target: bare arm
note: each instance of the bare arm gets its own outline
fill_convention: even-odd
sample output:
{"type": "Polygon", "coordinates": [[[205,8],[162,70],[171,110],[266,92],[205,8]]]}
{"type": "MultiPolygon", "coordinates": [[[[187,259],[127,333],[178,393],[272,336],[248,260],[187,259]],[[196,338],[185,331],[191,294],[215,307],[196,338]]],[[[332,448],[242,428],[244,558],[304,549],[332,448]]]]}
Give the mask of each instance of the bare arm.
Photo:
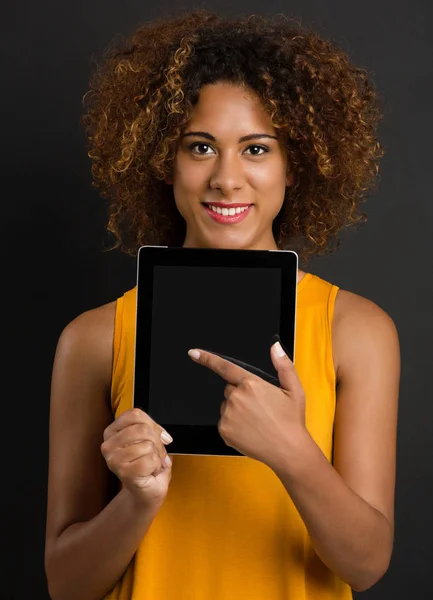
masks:
{"type": "Polygon", "coordinates": [[[156,511],[137,503],[133,495],[125,488],[109,502],[109,483],[111,475],[101,451],[104,431],[113,420],[110,407],[110,395],[114,317],[114,303],[81,315],[65,328],[59,340],[53,369],[51,399],[48,501],[45,562],[49,591],[53,600],[98,600],[108,592],[122,575],[154,518],[156,511]]]}
{"type": "Polygon", "coordinates": [[[388,568],[393,546],[395,466],[397,411],[400,363],[397,333],[391,319],[379,308],[369,301],[347,292],[338,292],[334,325],[334,356],[337,366],[338,386],[334,438],[334,466],[332,466],[307,432],[303,432],[298,440],[293,440],[285,462],[281,462],[276,471],[296,505],[306,525],[318,555],[327,566],[357,591],[363,591],[378,581],[388,568]]]}

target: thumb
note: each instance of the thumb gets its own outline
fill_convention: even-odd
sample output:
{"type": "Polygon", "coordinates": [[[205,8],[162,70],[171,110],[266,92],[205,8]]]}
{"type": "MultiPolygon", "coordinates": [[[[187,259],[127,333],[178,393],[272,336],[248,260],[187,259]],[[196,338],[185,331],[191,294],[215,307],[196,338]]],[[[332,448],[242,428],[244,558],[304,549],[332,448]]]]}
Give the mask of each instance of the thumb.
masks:
{"type": "Polygon", "coordinates": [[[289,390],[293,387],[294,367],[293,363],[282,347],[280,342],[278,341],[271,346],[271,358],[274,368],[276,369],[281,387],[285,390],[289,390]]]}

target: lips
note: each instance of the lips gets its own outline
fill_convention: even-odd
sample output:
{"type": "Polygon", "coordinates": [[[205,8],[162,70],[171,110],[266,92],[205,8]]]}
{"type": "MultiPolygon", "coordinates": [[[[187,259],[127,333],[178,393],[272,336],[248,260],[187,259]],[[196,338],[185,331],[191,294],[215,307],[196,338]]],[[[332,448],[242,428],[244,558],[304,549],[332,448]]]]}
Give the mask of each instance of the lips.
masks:
{"type": "Polygon", "coordinates": [[[253,206],[252,204],[238,203],[232,203],[230,204],[218,202],[209,203],[203,204],[204,209],[211,218],[218,223],[223,224],[234,224],[243,221],[248,215],[250,213],[253,206]]]}
{"type": "Polygon", "coordinates": [[[213,202],[209,202],[207,203],[203,203],[208,206],[213,206],[223,208],[236,208],[241,207],[239,208],[251,206],[250,205],[249,203],[233,203],[213,202]]]}

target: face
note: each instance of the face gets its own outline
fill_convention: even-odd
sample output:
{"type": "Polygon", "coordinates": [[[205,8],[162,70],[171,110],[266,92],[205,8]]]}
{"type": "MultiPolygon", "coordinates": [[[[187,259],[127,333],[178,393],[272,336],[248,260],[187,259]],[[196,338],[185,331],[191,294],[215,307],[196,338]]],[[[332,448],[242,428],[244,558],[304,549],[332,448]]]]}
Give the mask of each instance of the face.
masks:
{"type": "Polygon", "coordinates": [[[189,122],[180,139],[171,180],[166,181],[172,184],[177,207],[186,222],[185,247],[203,247],[241,249],[277,249],[272,232],[272,223],[282,207],[286,186],[293,184],[292,175],[288,171],[287,157],[268,116],[255,93],[227,82],[203,86],[189,122]]]}

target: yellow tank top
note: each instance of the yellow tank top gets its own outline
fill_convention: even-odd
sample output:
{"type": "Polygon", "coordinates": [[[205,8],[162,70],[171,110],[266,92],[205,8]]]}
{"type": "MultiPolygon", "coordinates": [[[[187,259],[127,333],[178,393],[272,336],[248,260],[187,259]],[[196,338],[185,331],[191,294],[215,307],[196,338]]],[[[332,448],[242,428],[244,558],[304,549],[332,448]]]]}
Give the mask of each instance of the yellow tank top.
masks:
{"type": "MultiPolygon", "coordinates": [[[[262,463],[246,457],[173,456],[172,478],[166,499],[123,576],[105,599],[114,600],[345,600],[353,598],[350,587],[330,571],[316,555],[304,524],[287,492],[273,471],[262,463]]],[[[295,366],[306,394],[306,422],[308,430],[328,459],[332,460],[333,425],[336,400],[336,382],[332,355],[331,326],[337,288],[316,276],[307,273],[298,284],[297,299],[295,366]]],[[[112,388],[112,407],[115,418],[132,406],[135,329],[136,292],[136,287],[117,300],[115,322],[112,388]]]]}

